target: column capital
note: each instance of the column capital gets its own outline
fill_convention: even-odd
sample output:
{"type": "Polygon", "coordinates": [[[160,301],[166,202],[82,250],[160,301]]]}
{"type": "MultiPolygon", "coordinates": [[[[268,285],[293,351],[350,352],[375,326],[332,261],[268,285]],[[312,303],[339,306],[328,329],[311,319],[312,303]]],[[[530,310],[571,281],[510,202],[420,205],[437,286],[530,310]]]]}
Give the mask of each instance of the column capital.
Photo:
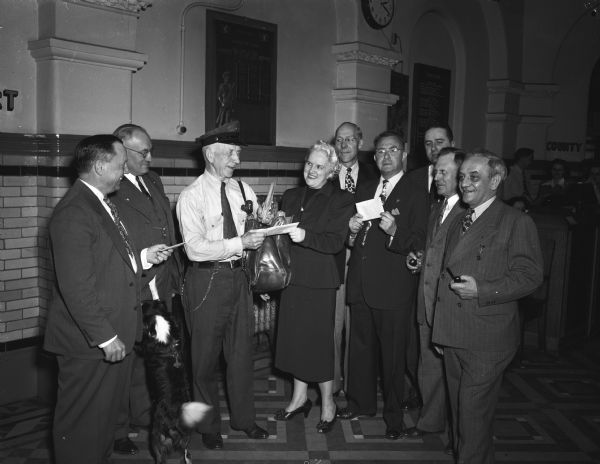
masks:
{"type": "Polygon", "coordinates": [[[332,52],[336,57],[337,63],[351,61],[368,63],[392,69],[401,61],[401,57],[400,53],[394,50],[387,49],[361,42],[338,43],[332,46],[332,52]]]}
{"type": "Polygon", "coordinates": [[[152,0],[63,0],[67,2],[96,7],[100,7],[114,9],[132,13],[137,13],[146,9],[152,5],[152,0]]]}
{"type": "Polygon", "coordinates": [[[381,92],[363,89],[333,89],[332,93],[335,103],[348,101],[353,102],[368,103],[389,106],[393,105],[399,98],[397,95],[386,92],[381,92]]]}

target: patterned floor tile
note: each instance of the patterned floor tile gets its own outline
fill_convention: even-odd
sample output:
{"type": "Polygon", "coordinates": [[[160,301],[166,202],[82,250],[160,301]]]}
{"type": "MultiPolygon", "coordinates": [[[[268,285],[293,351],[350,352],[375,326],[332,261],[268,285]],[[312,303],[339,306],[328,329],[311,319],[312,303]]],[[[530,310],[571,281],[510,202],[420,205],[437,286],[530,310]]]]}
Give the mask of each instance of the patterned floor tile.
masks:
{"type": "MultiPolygon", "coordinates": [[[[535,353],[514,366],[506,373],[494,424],[494,435],[497,463],[558,464],[600,463],[600,350],[585,348],[567,351],[558,356],[535,353]]],[[[438,464],[454,462],[443,452],[448,439],[446,434],[430,434],[420,438],[391,441],[384,438],[385,426],[380,413],[373,418],[363,417],[352,420],[337,421],[331,433],[324,435],[315,430],[321,415],[317,404],[306,419],[300,415],[286,422],[274,421],[273,413],[288,404],[291,392],[290,382],[267,369],[269,363],[263,360],[263,366],[256,370],[254,386],[258,424],[270,433],[267,440],[249,440],[243,432],[230,429],[228,414],[223,414],[224,449],[211,451],[203,447],[200,435],[194,433],[189,447],[195,462],[211,464],[221,463],[270,464],[383,464],[398,463],[438,464]]],[[[49,407],[33,400],[0,406],[0,461],[4,464],[51,464],[49,442],[51,416],[49,407]]],[[[141,450],[136,456],[114,456],[114,464],[137,464],[153,462],[147,446],[148,433],[142,429],[133,439],[141,450]]],[[[418,418],[418,411],[411,411],[405,417],[405,426],[413,426],[418,418]]],[[[311,388],[309,394],[313,402],[317,400],[317,391],[311,388]]],[[[228,410],[222,389],[222,411],[228,410]]],[[[179,456],[170,456],[169,464],[179,462],[179,456]]],[[[338,399],[341,407],[345,401],[338,399]]]]}

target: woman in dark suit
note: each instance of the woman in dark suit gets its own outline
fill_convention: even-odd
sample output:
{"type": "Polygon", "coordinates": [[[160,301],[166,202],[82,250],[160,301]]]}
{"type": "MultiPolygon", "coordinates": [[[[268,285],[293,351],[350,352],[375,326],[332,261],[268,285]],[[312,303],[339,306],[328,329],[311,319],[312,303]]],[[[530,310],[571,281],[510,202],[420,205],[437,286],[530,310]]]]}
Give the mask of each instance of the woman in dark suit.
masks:
{"type": "Polygon", "coordinates": [[[313,405],[307,395],[307,387],[310,382],[318,383],[321,395],[321,414],[317,429],[321,433],[327,433],[332,429],[336,415],[336,407],[333,397],[334,355],[334,326],[335,292],[341,281],[335,260],[335,254],[342,250],[347,233],[349,219],[354,212],[353,195],[342,190],[330,179],[336,179],[339,163],[334,147],[324,142],[318,142],[310,148],[304,167],[305,186],[288,190],[283,194],[282,209],[288,217],[293,215],[293,222],[299,222],[298,228],[289,233],[292,240],[292,282],[282,293],[278,323],[276,356],[275,364],[278,369],[293,374],[294,384],[292,399],[287,407],[276,412],[276,420],[287,420],[299,413],[304,413],[305,418],[313,405]]]}

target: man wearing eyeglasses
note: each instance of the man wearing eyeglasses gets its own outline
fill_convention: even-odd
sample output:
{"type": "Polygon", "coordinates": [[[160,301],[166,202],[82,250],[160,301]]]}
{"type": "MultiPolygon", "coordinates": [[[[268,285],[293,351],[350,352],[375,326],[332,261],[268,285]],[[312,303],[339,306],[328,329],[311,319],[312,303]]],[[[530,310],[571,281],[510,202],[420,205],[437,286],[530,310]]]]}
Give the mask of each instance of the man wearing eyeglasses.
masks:
{"type": "MultiPolygon", "coordinates": [[[[358,160],[359,151],[363,143],[363,134],[359,126],[351,122],[344,122],[336,129],[334,143],[340,162],[339,182],[340,188],[354,194],[358,185],[366,181],[377,178],[378,174],[373,165],[358,160]]],[[[345,248],[335,257],[338,270],[342,283],[336,293],[336,301],[334,335],[334,347],[335,351],[334,368],[334,382],[333,389],[336,393],[345,388],[345,380],[347,368],[347,361],[349,325],[349,311],[346,301],[346,295],[345,278],[347,270],[347,264],[349,257],[349,249],[345,248]],[[345,341],[343,336],[344,327],[346,331],[345,341]]]]}
{"type": "MultiPolygon", "coordinates": [[[[173,216],[169,200],[166,196],[159,175],[149,169],[152,159],[152,141],[144,128],[131,124],[123,124],[112,133],[123,142],[127,156],[125,172],[120,189],[110,197],[117,206],[125,226],[137,245],[143,248],[155,243],[163,243],[171,245],[177,243],[173,216]]],[[[149,425],[150,402],[146,385],[143,359],[135,355],[131,389],[124,395],[114,446],[115,452],[122,454],[137,454],[138,448],[128,437],[129,427],[149,425]]],[[[171,258],[163,263],[148,270],[142,276],[142,300],[162,299],[171,311],[173,296],[178,293],[182,280],[183,267],[180,252],[176,247],[171,258]]]]}
{"type": "Polygon", "coordinates": [[[377,373],[380,359],[384,401],[383,417],[386,424],[385,438],[392,440],[398,439],[405,430],[401,406],[404,390],[405,351],[412,306],[416,295],[417,277],[409,272],[405,264],[406,255],[413,249],[422,249],[425,243],[426,228],[428,212],[426,191],[420,187],[419,180],[413,173],[404,173],[403,168],[406,157],[404,141],[396,132],[386,131],[375,138],[375,161],[381,175],[379,179],[361,184],[356,193],[356,201],[377,200],[382,202],[384,211],[378,219],[367,221],[359,214],[354,215],[349,222],[350,240],[353,244],[348,270],[347,295],[351,318],[347,396],[348,406],[338,411],[338,418],[349,419],[362,415],[373,416],[377,411],[377,373]]]}

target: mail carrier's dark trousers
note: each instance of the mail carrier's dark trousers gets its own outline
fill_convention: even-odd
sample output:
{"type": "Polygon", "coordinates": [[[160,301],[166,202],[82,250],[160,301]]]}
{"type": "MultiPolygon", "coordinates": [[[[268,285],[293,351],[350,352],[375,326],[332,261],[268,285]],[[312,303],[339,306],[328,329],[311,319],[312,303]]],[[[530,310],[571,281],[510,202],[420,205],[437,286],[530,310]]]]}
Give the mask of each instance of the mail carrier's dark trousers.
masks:
{"type": "Polygon", "coordinates": [[[217,377],[220,355],[222,351],[226,362],[226,383],[231,415],[230,424],[233,429],[240,430],[250,428],[255,422],[255,413],[253,391],[253,347],[252,343],[253,323],[252,298],[246,277],[241,267],[212,269],[208,268],[198,268],[192,265],[186,273],[183,297],[187,327],[190,333],[194,399],[213,406],[211,418],[201,424],[198,431],[204,433],[218,433],[221,429],[221,423],[217,377]]]}

